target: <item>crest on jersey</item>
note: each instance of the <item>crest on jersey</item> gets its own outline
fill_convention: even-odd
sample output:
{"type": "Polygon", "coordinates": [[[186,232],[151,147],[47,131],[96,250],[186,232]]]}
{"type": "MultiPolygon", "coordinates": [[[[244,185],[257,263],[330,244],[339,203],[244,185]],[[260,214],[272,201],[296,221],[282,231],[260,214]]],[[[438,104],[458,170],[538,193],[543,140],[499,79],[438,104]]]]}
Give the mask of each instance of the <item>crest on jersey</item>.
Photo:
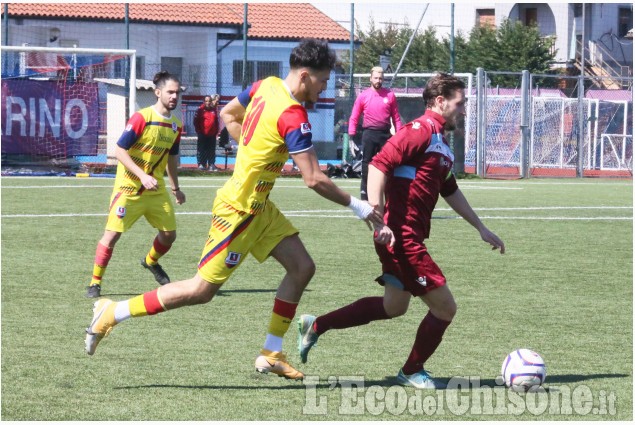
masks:
{"type": "Polygon", "coordinates": [[[225,260],[225,263],[228,268],[232,268],[238,264],[239,264],[240,260],[242,254],[235,252],[231,252],[231,250],[225,260]]]}
{"type": "Polygon", "coordinates": [[[421,277],[421,276],[416,279],[417,283],[422,286],[425,287],[427,286],[427,280],[425,276],[421,277]]]}
{"type": "Polygon", "coordinates": [[[388,98],[386,97],[383,98],[383,103],[387,104],[388,102],[388,98]]]}
{"type": "Polygon", "coordinates": [[[413,131],[414,130],[418,130],[421,126],[421,123],[416,121],[415,121],[412,126],[413,131]]]}
{"type": "Polygon", "coordinates": [[[123,219],[125,217],[126,213],[126,208],[122,206],[118,206],[116,210],[116,214],[119,219],[123,219]]]}
{"type": "Polygon", "coordinates": [[[311,132],[311,127],[310,123],[306,122],[308,123],[301,123],[300,129],[302,134],[312,133],[311,132]]]}
{"type": "Polygon", "coordinates": [[[178,128],[176,122],[172,122],[172,128],[173,132],[176,132],[178,128]]]}

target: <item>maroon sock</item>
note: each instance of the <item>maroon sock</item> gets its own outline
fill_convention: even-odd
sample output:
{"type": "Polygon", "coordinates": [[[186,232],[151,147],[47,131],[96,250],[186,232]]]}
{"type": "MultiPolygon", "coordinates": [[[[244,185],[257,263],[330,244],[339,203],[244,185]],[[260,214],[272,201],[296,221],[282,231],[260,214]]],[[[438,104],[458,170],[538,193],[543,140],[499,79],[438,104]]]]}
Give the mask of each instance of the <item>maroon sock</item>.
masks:
{"type": "Polygon", "coordinates": [[[441,341],[444,333],[451,322],[439,319],[429,312],[422,321],[418,329],[413,347],[409,356],[403,367],[404,374],[409,375],[422,370],[425,363],[431,355],[435,352],[441,341]]]}
{"type": "Polygon", "coordinates": [[[318,317],[314,323],[314,331],[319,335],[331,329],[343,329],[363,325],[376,320],[383,320],[391,318],[386,313],[383,306],[383,297],[367,297],[357,300],[351,304],[318,317]]]}

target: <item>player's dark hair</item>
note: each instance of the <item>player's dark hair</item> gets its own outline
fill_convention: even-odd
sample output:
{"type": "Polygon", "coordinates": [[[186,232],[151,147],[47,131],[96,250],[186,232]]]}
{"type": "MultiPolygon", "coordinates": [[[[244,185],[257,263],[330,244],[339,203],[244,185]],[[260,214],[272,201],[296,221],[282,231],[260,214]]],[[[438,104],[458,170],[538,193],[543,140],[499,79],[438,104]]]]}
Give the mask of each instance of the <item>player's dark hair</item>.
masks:
{"type": "Polygon", "coordinates": [[[174,81],[180,84],[180,80],[179,79],[176,75],[172,74],[171,74],[167,71],[161,71],[154,75],[153,82],[156,88],[160,89],[164,87],[167,81],[174,81]]]}
{"type": "Polygon", "coordinates": [[[427,109],[435,105],[435,98],[438,96],[442,96],[447,99],[452,98],[457,90],[465,89],[465,85],[463,81],[456,77],[445,73],[440,73],[428,80],[428,81],[423,92],[423,99],[427,109]]]}
{"type": "Polygon", "coordinates": [[[307,38],[301,40],[298,46],[293,49],[290,55],[289,62],[291,69],[296,69],[306,67],[319,71],[328,69],[331,70],[335,68],[336,58],[334,51],[330,49],[327,41],[313,38],[307,38]]]}

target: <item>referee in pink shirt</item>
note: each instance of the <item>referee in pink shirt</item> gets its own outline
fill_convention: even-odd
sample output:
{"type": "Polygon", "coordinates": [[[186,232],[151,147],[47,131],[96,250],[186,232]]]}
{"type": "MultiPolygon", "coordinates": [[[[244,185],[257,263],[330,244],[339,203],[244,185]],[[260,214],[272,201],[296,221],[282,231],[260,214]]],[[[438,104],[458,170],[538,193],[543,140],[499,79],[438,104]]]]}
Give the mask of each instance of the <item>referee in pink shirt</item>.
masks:
{"type": "Polygon", "coordinates": [[[370,79],[371,87],[362,92],[356,100],[353,107],[349,121],[348,130],[351,139],[355,136],[360,114],[364,114],[362,126],[363,130],[361,142],[363,155],[362,162],[362,172],[360,194],[361,200],[367,200],[367,182],[368,166],[375,155],[379,152],[391,135],[391,119],[396,132],[403,126],[398,111],[396,98],[393,92],[388,89],[382,87],[384,76],[384,71],[382,67],[376,66],[371,69],[371,75],[370,79]]]}

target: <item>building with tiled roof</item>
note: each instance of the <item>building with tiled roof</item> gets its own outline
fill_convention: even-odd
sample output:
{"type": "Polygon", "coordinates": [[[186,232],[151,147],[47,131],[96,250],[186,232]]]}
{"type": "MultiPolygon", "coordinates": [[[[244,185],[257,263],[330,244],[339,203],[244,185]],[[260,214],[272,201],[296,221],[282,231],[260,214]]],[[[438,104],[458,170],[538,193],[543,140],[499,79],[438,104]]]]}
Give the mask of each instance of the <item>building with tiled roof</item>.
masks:
{"type": "MultiPolygon", "coordinates": [[[[248,3],[246,44],[243,35],[244,3],[128,3],[126,16],[126,3],[0,3],[3,21],[3,44],[11,46],[35,46],[65,48],[132,50],[136,52],[136,78],[147,86],[157,71],[166,70],[179,76],[185,89],[180,109],[188,138],[194,133],[191,124],[193,113],[201,102],[203,95],[220,93],[222,105],[244,90],[242,86],[272,75],[284,78],[289,70],[289,54],[300,39],[312,37],[328,40],[334,50],[349,51],[350,32],[309,3],[248,3]]],[[[81,83],[99,85],[99,105],[108,110],[101,118],[101,124],[121,128],[125,125],[124,114],[126,109],[120,98],[124,93],[123,88],[130,77],[126,62],[115,55],[111,57],[98,53],[86,55],[56,52],[57,53],[18,54],[3,62],[2,78],[32,78],[32,85],[43,79],[59,79],[56,69],[66,67],[70,76],[81,83]],[[122,105],[117,108],[107,107],[114,98],[122,105]],[[48,70],[45,76],[42,69],[48,70]]],[[[316,105],[309,111],[314,141],[328,145],[328,150],[334,152],[333,141],[335,78],[331,78],[327,88],[316,105]]],[[[147,98],[140,93],[134,108],[147,107],[147,98]]],[[[117,131],[109,132],[108,146],[114,146],[110,136],[118,137],[117,131]]]]}
{"type": "MultiPolygon", "coordinates": [[[[295,40],[306,37],[322,38],[331,41],[345,42],[349,40],[349,31],[308,3],[253,3],[248,5],[249,39],[274,39],[295,40]]],[[[243,25],[243,3],[129,3],[128,16],[131,23],[155,23],[224,26],[236,27],[243,25]]],[[[125,16],[125,3],[65,3],[61,4],[47,3],[9,3],[8,8],[9,16],[14,18],[75,20],[108,22],[123,21],[125,16]]]]}
{"type": "MultiPolygon", "coordinates": [[[[137,53],[137,78],[151,79],[155,72],[165,69],[181,76],[183,84],[188,87],[188,94],[220,93],[224,95],[234,95],[242,88],[244,3],[128,3],[128,29],[125,24],[126,8],[125,3],[8,3],[8,45],[19,45],[116,49],[134,49],[137,53]]],[[[282,76],[287,72],[289,52],[299,39],[310,37],[327,39],[335,50],[349,50],[349,31],[308,3],[248,3],[247,60],[248,83],[272,74],[282,76]]],[[[121,71],[115,69],[112,78],[121,78],[121,71]]],[[[0,8],[4,19],[5,3],[0,8]]]]}

